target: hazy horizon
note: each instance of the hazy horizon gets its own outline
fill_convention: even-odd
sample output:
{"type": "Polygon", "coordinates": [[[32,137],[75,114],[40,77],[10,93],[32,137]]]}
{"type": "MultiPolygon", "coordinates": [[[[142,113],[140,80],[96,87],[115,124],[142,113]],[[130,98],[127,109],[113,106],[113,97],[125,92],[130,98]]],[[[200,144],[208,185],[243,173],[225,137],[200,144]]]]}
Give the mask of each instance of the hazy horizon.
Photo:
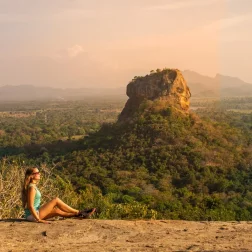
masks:
{"type": "Polygon", "coordinates": [[[125,86],[135,75],[146,75],[150,70],[160,68],[175,68],[194,71],[200,74],[212,77],[219,73],[225,75],[239,78],[248,83],[252,83],[252,73],[249,62],[252,55],[252,32],[250,28],[252,24],[252,1],[225,0],[130,0],[126,2],[113,0],[102,1],[70,0],[39,1],[25,0],[21,1],[13,0],[0,0],[0,86],[7,85],[24,85],[45,86],[59,88],[78,87],[104,87],[113,88],[125,86]]]}

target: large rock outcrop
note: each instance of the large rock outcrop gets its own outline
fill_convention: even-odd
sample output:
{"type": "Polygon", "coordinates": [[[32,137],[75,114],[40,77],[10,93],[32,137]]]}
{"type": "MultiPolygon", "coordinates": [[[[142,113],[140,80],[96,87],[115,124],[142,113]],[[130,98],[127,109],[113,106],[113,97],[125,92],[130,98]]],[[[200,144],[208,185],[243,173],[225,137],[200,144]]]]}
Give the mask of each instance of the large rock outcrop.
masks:
{"type": "Polygon", "coordinates": [[[142,77],[135,77],[127,86],[127,94],[129,98],[124,108],[119,117],[119,121],[131,118],[135,113],[139,111],[140,105],[148,100],[154,102],[154,107],[156,103],[160,109],[163,109],[172,106],[185,112],[189,111],[189,99],[191,95],[190,91],[182,74],[179,70],[175,69],[164,69],[164,70],[150,73],[152,74],[142,77]]]}

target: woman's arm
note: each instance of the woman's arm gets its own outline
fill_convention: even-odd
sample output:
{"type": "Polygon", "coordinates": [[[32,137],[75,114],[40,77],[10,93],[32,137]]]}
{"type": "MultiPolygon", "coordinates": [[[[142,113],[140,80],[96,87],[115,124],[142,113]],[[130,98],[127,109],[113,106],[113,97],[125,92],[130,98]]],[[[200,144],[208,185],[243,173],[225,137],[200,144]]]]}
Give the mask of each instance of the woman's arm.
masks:
{"type": "Polygon", "coordinates": [[[38,222],[40,222],[40,219],[37,213],[34,208],[34,202],[36,191],[36,189],[32,186],[31,185],[28,189],[28,194],[27,203],[28,209],[29,209],[31,213],[38,222]]]}

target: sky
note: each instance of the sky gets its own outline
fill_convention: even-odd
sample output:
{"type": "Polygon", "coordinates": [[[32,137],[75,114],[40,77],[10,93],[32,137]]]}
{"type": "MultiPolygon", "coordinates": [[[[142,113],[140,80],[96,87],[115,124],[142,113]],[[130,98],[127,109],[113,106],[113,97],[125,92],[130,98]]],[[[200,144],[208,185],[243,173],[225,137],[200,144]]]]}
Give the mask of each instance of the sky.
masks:
{"type": "Polygon", "coordinates": [[[23,85],[48,86],[57,88],[104,87],[114,88],[126,86],[134,76],[145,75],[154,69],[173,68],[195,71],[201,74],[213,77],[218,73],[239,78],[252,84],[251,60],[252,56],[252,0],[105,0],[0,0],[0,86],[9,85],[23,85]]]}

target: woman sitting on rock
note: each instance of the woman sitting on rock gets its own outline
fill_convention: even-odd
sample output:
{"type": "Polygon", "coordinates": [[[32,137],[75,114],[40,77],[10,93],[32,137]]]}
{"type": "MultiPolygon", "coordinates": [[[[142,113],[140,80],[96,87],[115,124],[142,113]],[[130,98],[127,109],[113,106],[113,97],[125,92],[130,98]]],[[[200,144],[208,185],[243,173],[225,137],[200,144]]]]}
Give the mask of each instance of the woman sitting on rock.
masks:
{"type": "Polygon", "coordinates": [[[93,214],[97,210],[94,208],[90,209],[81,211],[73,208],[69,206],[61,200],[59,198],[55,198],[47,203],[41,206],[40,205],[41,194],[37,187],[37,183],[39,182],[40,178],[40,171],[35,167],[33,168],[29,168],[26,170],[24,182],[22,190],[22,198],[23,206],[25,210],[25,218],[29,221],[44,223],[48,222],[44,220],[57,216],[64,217],[72,217],[87,218],[93,214]]]}

